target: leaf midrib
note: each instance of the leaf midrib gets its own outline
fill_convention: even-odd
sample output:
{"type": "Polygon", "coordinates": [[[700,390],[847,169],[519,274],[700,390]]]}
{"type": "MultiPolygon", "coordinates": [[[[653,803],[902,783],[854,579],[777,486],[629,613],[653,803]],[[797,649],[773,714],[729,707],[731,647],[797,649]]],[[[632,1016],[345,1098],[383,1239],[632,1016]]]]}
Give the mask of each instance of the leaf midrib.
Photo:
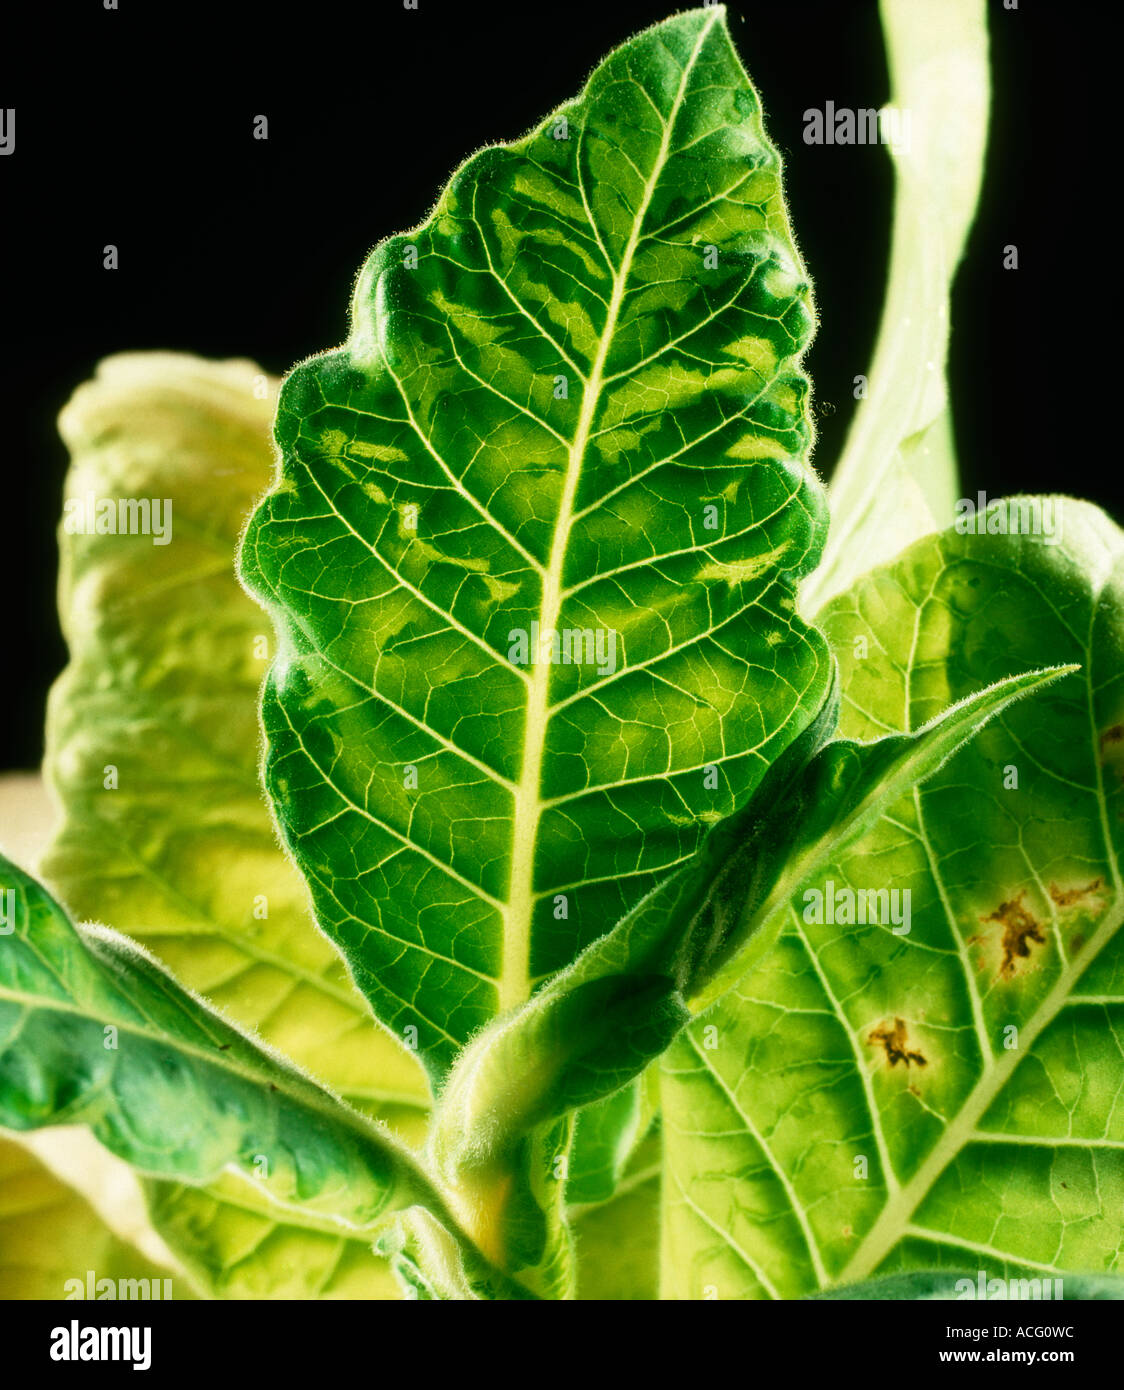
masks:
{"type": "MultiPolygon", "coordinates": [[[[544,748],[550,716],[549,693],[551,666],[540,661],[532,665],[526,706],[523,765],[514,798],[512,864],[504,923],[503,955],[498,988],[498,1009],[505,1013],[531,996],[531,937],[535,900],[534,877],[539,826],[544,804],[540,798],[544,748]]],[[[605,378],[604,372],[644,220],[667,159],[672,135],[699,52],[722,11],[716,6],[712,18],[700,31],[691,54],[684,65],[679,87],[665,123],[661,142],[614,279],[605,322],[589,378],[584,384],[579,416],[570,450],[549,560],[543,575],[539,609],[539,632],[556,630],[564,597],[562,575],[574,518],[574,507],[584,459],[605,378]]],[[[597,228],[590,211],[591,227],[597,228]]]]}

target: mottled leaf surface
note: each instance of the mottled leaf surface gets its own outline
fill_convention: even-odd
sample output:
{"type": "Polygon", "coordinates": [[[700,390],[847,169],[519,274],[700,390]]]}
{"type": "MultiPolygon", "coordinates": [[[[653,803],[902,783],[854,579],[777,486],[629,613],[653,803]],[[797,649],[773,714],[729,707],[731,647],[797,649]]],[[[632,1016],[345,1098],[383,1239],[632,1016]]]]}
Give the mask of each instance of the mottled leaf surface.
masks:
{"type": "Polygon", "coordinates": [[[279,1299],[398,1299],[400,1291],[385,1259],[373,1254],[371,1232],[344,1227],[327,1217],[318,1218],[306,1209],[279,1206],[249,1182],[234,1174],[226,1174],[204,1188],[161,1182],[148,1183],[148,1203],[153,1222],[186,1265],[195,1281],[216,1298],[250,1300],[279,1299]]]}
{"type": "Polygon", "coordinates": [[[264,693],[268,782],[286,838],[309,882],[320,923],[339,944],[379,1017],[396,1032],[415,1026],[423,1062],[438,1081],[467,1037],[569,962],[696,848],[707,825],[744,804],[768,768],[817,713],[831,670],[821,640],[794,615],[795,584],[819,556],[825,519],[820,490],[806,464],[808,383],[798,363],[813,327],[810,292],[783,210],[778,156],[762,130],[759,102],[732,47],[720,6],[682,14],[632,39],[597,68],[585,91],[521,141],[480,151],[455,174],[428,222],[377,247],[357,281],[348,342],[294,370],[281,391],[276,431],[284,459],[277,485],[251,519],[242,570],[285,636],[264,693]],[[558,634],[558,662],[533,639],[558,634]]]}
{"type": "Polygon", "coordinates": [[[0,1125],[21,1131],[53,1124],[84,1124],[111,1151],[145,1174],[197,1184],[214,1181],[228,1168],[236,1169],[277,1202],[303,1208],[353,1227],[373,1227],[380,1216],[412,1201],[425,1200],[443,1208],[409,1155],[385,1127],[362,1116],[204,1006],[132,942],[103,928],[76,929],[43,887],[7,861],[0,858],[0,887],[12,932],[0,937],[0,1125]]]}
{"type": "Polygon", "coordinates": [[[558,1177],[566,1176],[568,1192],[604,1199],[610,1192],[644,1114],[635,1107],[644,1094],[628,1084],[664,1052],[692,1017],[727,991],[777,940],[777,920],[798,881],[869,830],[906,790],[932,774],[1005,707],[1074,668],[1026,672],[986,687],[907,734],[892,735],[864,744],[840,739],[817,746],[838,716],[834,699],[776,765],[751,804],[713,829],[691,863],[668,877],[607,933],[525,1004],[483,1030],[460,1055],[432,1117],[426,1153],[448,1191],[462,1225],[492,1261],[554,1297],[571,1286],[569,1239],[558,1177]],[[558,1171],[576,1151],[568,1126],[573,1111],[596,1119],[584,1142],[584,1172],[558,1171]]]}

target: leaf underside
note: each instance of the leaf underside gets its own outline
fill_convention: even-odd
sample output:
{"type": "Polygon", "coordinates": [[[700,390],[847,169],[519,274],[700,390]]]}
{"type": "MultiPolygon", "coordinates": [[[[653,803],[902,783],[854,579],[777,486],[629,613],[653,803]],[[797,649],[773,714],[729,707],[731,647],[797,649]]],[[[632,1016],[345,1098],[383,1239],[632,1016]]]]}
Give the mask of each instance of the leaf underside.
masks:
{"type": "MultiPolygon", "coordinates": [[[[267,620],[236,580],[235,557],[246,514],[270,480],[270,426],[278,385],[248,361],[213,362],[179,353],[136,353],[107,358],[62,410],[59,427],[72,457],[64,494],[68,500],[154,498],[165,510],[166,541],[65,523],[60,530],[60,611],[70,662],[50,692],[44,768],[63,814],[43,861],[43,873],[78,918],[111,922],[157,955],[182,982],[322,1079],[358,1108],[387,1121],[411,1141],[422,1136],[428,1088],[417,1064],[373,1019],[337,952],[312,923],[305,885],[279,845],[259,777],[259,690],[275,642],[267,620]]],[[[309,1213],[279,1209],[258,1218],[224,1192],[146,1183],[152,1218],[171,1247],[211,1293],[229,1297],[322,1296],[333,1287],[394,1291],[388,1270],[364,1241],[322,1234],[309,1213]],[[329,1252],[347,1251],[334,1272],[322,1273],[329,1252]]]]}
{"type": "Polygon", "coordinates": [[[207,1008],[130,941],[103,928],[75,928],[48,892],[21,870],[0,857],[0,884],[13,926],[0,951],[0,1125],[21,1131],[57,1124],[85,1124],[102,1144],[144,1174],[202,1186],[233,1169],[278,1203],[361,1229],[370,1228],[390,1209],[423,1199],[439,1204],[406,1149],[384,1128],[352,1109],[207,1008]]]}
{"type": "Polygon", "coordinates": [[[845,678],[842,732],[858,739],[914,728],[968,691],[1015,671],[1060,661],[1083,667],[1005,713],[794,897],[775,949],[665,1058],[662,1094],[665,1143],[664,1294],[679,1297],[792,1297],[898,1270],[975,1267],[1008,1277],[1119,1270],[1124,1229],[1124,1115],[1118,1103],[1124,997],[1119,858],[1124,807],[1124,740],[1124,536],[1095,508],[1066,499],[1062,543],[1036,536],[944,534],[917,542],[899,561],[864,578],[821,615],[845,678]],[[842,889],[909,889],[911,930],[897,935],[887,926],[818,921],[805,891],[825,893],[842,889]]]}
{"type": "Polygon", "coordinates": [[[975,213],[984,167],[990,94],[986,0],[881,0],[880,11],[892,84],[890,138],[884,145],[894,164],[895,187],[892,243],[887,290],[876,348],[845,445],[830,482],[831,531],[822,562],[802,593],[803,611],[813,614],[862,574],[889,561],[914,540],[951,524],[960,489],[946,374],[954,278],[975,213]]]}
{"type": "Polygon", "coordinates": [[[240,588],[234,570],[237,542],[247,512],[268,482],[272,461],[268,429],[276,386],[248,361],[210,362],[184,354],[140,353],[107,358],[62,411],[60,428],[71,454],[66,498],[155,498],[171,508],[167,544],[139,535],[60,528],[60,613],[71,659],[50,693],[44,768],[64,815],[41,865],[45,876],[79,920],[103,921],[132,936],[166,963],[180,980],[329,1083],[360,1108],[403,1120],[426,1099],[425,1082],[407,1054],[376,1026],[337,953],[312,924],[304,885],[280,848],[259,781],[258,692],[274,641],[260,610],[240,588]]]}

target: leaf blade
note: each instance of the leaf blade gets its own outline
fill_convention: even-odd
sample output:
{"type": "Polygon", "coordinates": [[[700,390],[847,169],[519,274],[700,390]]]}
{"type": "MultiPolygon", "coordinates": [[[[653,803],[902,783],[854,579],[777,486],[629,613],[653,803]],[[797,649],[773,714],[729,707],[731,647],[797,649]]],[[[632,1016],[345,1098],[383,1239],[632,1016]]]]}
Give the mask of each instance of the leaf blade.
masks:
{"type": "Polygon", "coordinates": [[[355,1226],[374,1226],[382,1212],[422,1194],[440,1211],[442,1203],[410,1156],[386,1128],[362,1116],[202,1005],[133,944],[104,928],[76,929],[43,887],[7,861],[0,859],[0,883],[13,929],[0,950],[0,1123],[20,1131],[61,1123],[84,1123],[106,1147],[145,1174],[202,1184],[216,1179],[233,1164],[281,1203],[303,1206],[355,1226]]]}
{"type": "Polygon", "coordinates": [[[429,223],[376,249],[357,283],[348,344],[294,372],[283,388],[276,431],[285,458],[278,488],[255,513],[243,551],[243,574],[288,637],[263,699],[270,785],[290,847],[308,878],[319,915],[387,1026],[415,1026],[435,1082],[468,1036],[571,960],[668,868],[689,857],[708,820],[732,811],[820,706],[829,677],[818,639],[792,612],[793,588],[818,553],[824,517],[816,483],[800,461],[810,436],[799,356],[813,327],[809,295],[781,201],[777,157],[760,126],[759,106],[729,41],[719,6],[679,16],[639,36],[601,65],[584,93],[522,142],[477,154],[455,175],[429,223]],[[512,660],[512,635],[619,634],[627,666],[512,660]],[[682,738],[636,728],[630,710],[649,696],[692,725],[682,738]],[[734,517],[710,544],[684,501],[701,493],[734,517]],[[718,170],[731,177],[720,206],[703,187],[718,170]],[[726,785],[702,785],[712,764],[726,785]],[[719,257],[707,271],[701,240],[719,257]],[[366,600],[357,617],[356,573],[366,600]]]}
{"type": "Polygon", "coordinates": [[[428,1142],[429,1158],[450,1192],[463,1225],[498,1265],[515,1268],[535,1264],[569,1239],[557,1187],[546,1186],[547,1197],[525,1181],[528,1172],[576,1148],[555,1128],[586,1115],[609,1132],[587,1142],[588,1171],[569,1174],[569,1190],[610,1196],[618,1165],[626,1160],[625,1132],[642,1098],[632,1079],[674,1044],[690,1021],[710,1032],[708,1012],[775,943],[784,906],[801,879],[863,835],[908,787],[926,779],[1010,704],[1077,668],[1067,667],[1009,677],[963,699],[911,735],[885,738],[868,745],[839,740],[816,746],[836,717],[832,702],[776,766],[754,802],[715,828],[691,863],[667,879],[528,1003],[484,1029],[460,1055],[433,1115],[428,1142]]]}
{"type": "Polygon", "coordinates": [[[325,1300],[354,1299],[397,1300],[400,1291],[384,1259],[374,1255],[370,1233],[346,1228],[328,1218],[315,1218],[306,1210],[278,1206],[245,1181],[227,1173],[204,1188],[156,1181],[145,1184],[152,1224],[178,1253],[198,1285],[215,1298],[244,1300],[309,1299],[325,1300]]]}

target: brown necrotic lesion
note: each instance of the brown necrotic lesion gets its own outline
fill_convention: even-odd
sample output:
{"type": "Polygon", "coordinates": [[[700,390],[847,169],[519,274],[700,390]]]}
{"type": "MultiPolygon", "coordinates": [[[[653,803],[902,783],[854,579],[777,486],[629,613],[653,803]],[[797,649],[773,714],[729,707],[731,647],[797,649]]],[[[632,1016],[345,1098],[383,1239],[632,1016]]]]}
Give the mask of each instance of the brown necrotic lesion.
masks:
{"type": "Polygon", "coordinates": [[[890,1066],[894,1068],[900,1061],[907,1069],[912,1065],[927,1066],[927,1058],[909,1041],[906,1021],[896,1016],[893,1020],[881,1023],[868,1034],[867,1039],[868,1044],[875,1047],[881,1047],[890,1066]]]}
{"type": "Polygon", "coordinates": [[[998,972],[1001,978],[1008,979],[1018,973],[1019,962],[1031,959],[1032,943],[1041,945],[1046,943],[1045,926],[1026,907],[1024,901],[1026,895],[1024,890],[1001,903],[997,910],[980,920],[986,924],[995,923],[1001,928],[1000,947],[1002,956],[998,972]]]}
{"type": "Polygon", "coordinates": [[[1095,908],[1101,906],[1101,897],[1098,890],[1102,887],[1103,880],[1100,876],[1086,884],[1064,889],[1054,882],[1049,884],[1049,891],[1052,901],[1062,910],[1080,905],[1085,905],[1095,908]]]}
{"type": "MultiPolygon", "coordinates": [[[[1002,901],[996,910],[978,919],[986,926],[996,927],[999,931],[970,937],[967,944],[979,947],[991,958],[998,954],[997,980],[1011,980],[1031,968],[1036,948],[1047,944],[1048,925],[1031,911],[1026,902],[1027,890],[1021,890],[1002,901]]],[[[1104,877],[1096,877],[1086,882],[1063,886],[1055,881],[1048,883],[1048,895],[1061,927],[1071,928],[1090,914],[1098,914],[1104,906],[1104,877]]],[[[1081,949],[1085,939],[1084,934],[1070,931],[1067,950],[1075,953],[1081,949]]]]}

